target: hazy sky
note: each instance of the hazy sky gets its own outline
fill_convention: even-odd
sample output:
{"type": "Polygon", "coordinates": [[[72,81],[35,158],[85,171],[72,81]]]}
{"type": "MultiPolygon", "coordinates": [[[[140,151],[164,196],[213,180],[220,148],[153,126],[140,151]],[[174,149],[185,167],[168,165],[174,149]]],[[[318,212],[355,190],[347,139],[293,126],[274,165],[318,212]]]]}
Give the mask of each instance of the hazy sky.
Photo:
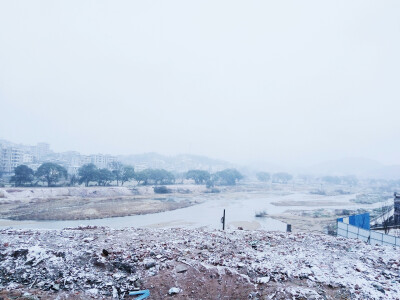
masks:
{"type": "Polygon", "coordinates": [[[368,157],[386,163],[400,163],[400,1],[193,1],[18,1],[0,0],[0,138],[28,144],[47,141],[55,151],[77,150],[83,153],[102,153],[121,154],[151,152],[170,154],[184,153],[201,154],[238,162],[262,160],[278,163],[310,163],[345,157],[368,157]]]}

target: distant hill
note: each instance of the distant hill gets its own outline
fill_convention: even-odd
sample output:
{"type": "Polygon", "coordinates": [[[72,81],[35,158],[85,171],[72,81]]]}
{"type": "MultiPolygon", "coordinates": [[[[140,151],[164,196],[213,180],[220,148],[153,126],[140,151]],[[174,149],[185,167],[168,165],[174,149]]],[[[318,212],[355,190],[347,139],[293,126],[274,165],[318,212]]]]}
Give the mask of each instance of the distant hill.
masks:
{"type": "Polygon", "coordinates": [[[371,176],[372,177],[387,179],[392,179],[396,180],[400,179],[400,165],[391,165],[389,166],[385,166],[379,169],[375,170],[371,176]]]}
{"type": "Polygon", "coordinates": [[[187,154],[181,154],[173,156],[167,156],[156,153],[143,153],[145,154],[125,155],[118,156],[119,160],[124,163],[134,165],[137,170],[148,168],[160,168],[172,171],[179,172],[185,172],[191,169],[199,169],[206,170],[211,172],[215,172],[227,168],[231,168],[235,166],[228,162],[203,156],[187,154]]]}
{"type": "Polygon", "coordinates": [[[273,173],[274,172],[289,171],[287,167],[274,163],[262,161],[255,161],[247,164],[248,168],[249,168],[255,172],[260,172],[260,171],[273,173]]]}
{"type": "Polygon", "coordinates": [[[361,177],[381,178],[388,179],[400,179],[400,165],[392,165],[388,166],[381,163],[377,161],[371,159],[361,158],[345,158],[343,159],[328,161],[313,165],[307,170],[311,173],[322,175],[355,175],[361,177]]]}

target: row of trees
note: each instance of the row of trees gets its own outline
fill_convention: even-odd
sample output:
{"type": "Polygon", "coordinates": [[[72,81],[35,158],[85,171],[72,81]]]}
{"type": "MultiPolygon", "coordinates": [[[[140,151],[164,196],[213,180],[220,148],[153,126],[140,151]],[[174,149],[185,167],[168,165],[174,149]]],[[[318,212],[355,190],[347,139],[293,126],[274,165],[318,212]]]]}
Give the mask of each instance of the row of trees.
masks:
{"type": "Polygon", "coordinates": [[[163,169],[147,169],[137,173],[135,178],[139,185],[140,184],[146,185],[151,184],[156,184],[154,185],[163,184],[171,184],[175,183],[175,176],[170,172],[163,169]]]}
{"type": "Polygon", "coordinates": [[[14,176],[12,176],[10,182],[17,186],[38,185],[39,181],[45,183],[49,186],[54,186],[62,179],[69,180],[68,185],[74,185],[77,183],[81,184],[84,183],[86,187],[91,182],[95,182],[100,186],[104,186],[108,185],[115,180],[122,185],[126,182],[135,178],[134,168],[131,166],[124,165],[118,162],[113,165],[111,170],[106,168],[98,168],[93,164],[87,164],[78,169],[78,176],[72,175],[68,176],[67,170],[58,164],[49,162],[47,163],[43,163],[35,173],[32,169],[25,165],[20,165],[14,169],[14,176]]]}
{"type": "Polygon", "coordinates": [[[274,173],[271,177],[270,173],[266,172],[260,172],[256,174],[256,176],[259,181],[266,182],[270,181],[272,178],[272,182],[275,183],[282,183],[286,184],[287,183],[294,178],[293,177],[291,174],[284,172],[274,173]]]}
{"type": "Polygon", "coordinates": [[[104,186],[108,185],[113,181],[117,181],[117,187],[120,182],[122,186],[126,182],[131,180],[135,178],[135,172],[133,167],[128,165],[124,165],[119,162],[114,162],[111,166],[112,169],[103,168],[99,169],[96,165],[92,164],[92,163],[84,165],[78,169],[79,180],[78,178],[79,184],[84,183],[86,187],[89,186],[90,182],[96,182],[100,186],[104,186]]]}
{"type": "MultiPolygon", "coordinates": [[[[139,172],[135,172],[133,167],[131,166],[124,165],[118,162],[116,162],[111,165],[112,170],[104,169],[99,169],[93,164],[88,164],[83,166],[78,170],[79,178],[79,184],[84,183],[86,187],[92,182],[97,182],[98,185],[106,185],[115,180],[122,185],[126,182],[133,179],[142,185],[147,185],[152,184],[156,185],[175,184],[175,178],[174,174],[163,169],[146,169],[139,172]]],[[[187,172],[185,178],[194,180],[196,184],[205,184],[209,187],[216,185],[235,185],[235,183],[244,177],[235,169],[225,169],[225,170],[211,174],[209,172],[202,170],[191,170],[187,172]]]]}
{"type": "Polygon", "coordinates": [[[172,184],[175,182],[175,178],[173,174],[163,169],[147,169],[139,172],[135,172],[133,167],[128,165],[124,165],[120,162],[116,162],[111,165],[112,170],[104,169],[99,169],[93,164],[87,164],[81,167],[78,171],[80,184],[84,183],[86,187],[92,182],[96,182],[100,185],[107,185],[114,181],[122,185],[126,182],[135,179],[140,184],[146,185],[151,184],[172,184]]]}
{"type": "MultiPolygon", "coordinates": [[[[125,165],[120,162],[113,162],[109,169],[105,168],[99,168],[93,164],[87,164],[78,169],[78,176],[73,175],[69,176],[65,168],[55,163],[48,162],[42,164],[35,172],[26,165],[21,165],[15,168],[15,175],[11,177],[11,181],[15,186],[36,185],[41,182],[54,187],[61,179],[69,180],[69,185],[84,184],[88,187],[92,181],[100,186],[110,185],[112,182],[116,181],[117,186],[122,185],[126,182],[136,180],[139,184],[144,185],[153,184],[158,185],[175,183],[175,178],[174,174],[163,169],[147,169],[139,172],[135,172],[134,167],[129,165],[125,165]]],[[[204,170],[190,170],[180,178],[192,179],[197,184],[206,184],[208,188],[217,185],[234,185],[243,178],[242,174],[235,169],[226,169],[212,174],[204,170]]],[[[288,173],[282,172],[271,174],[267,172],[260,172],[256,174],[258,180],[264,182],[282,183],[286,184],[294,177],[288,173]]],[[[325,176],[318,179],[329,184],[341,184],[356,185],[358,181],[355,176],[325,176]]]]}
{"type": "Polygon", "coordinates": [[[55,184],[62,178],[68,179],[68,175],[67,170],[63,167],[57,164],[53,163],[43,163],[35,173],[32,169],[25,165],[21,165],[15,168],[14,173],[16,175],[12,176],[10,181],[16,185],[14,186],[19,186],[30,185],[34,184],[35,186],[39,182],[47,183],[48,186],[51,186],[55,184]]]}
{"type": "MultiPolygon", "coordinates": [[[[274,183],[287,183],[294,178],[293,177],[293,176],[288,173],[282,172],[271,174],[267,172],[259,172],[255,175],[259,181],[265,182],[269,182],[270,180],[274,183]]],[[[359,182],[355,176],[325,176],[320,178],[319,177],[316,179],[329,184],[340,184],[355,185],[359,182]]],[[[298,178],[303,179],[308,179],[306,178],[301,178],[305,176],[303,176],[299,175],[298,178]]]]}
{"type": "MultiPolygon", "coordinates": [[[[41,165],[36,172],[24,164],[15,168],[15,175],[11,177],[11,182],[17,186],[36,185],[40,182],[46,183],[49,186],[54,186],[61,180],[69,180],[68,185],[83,184],[88,187],[91,183],[96,183],[100,186],[109,185],[116,180],[117,185],[124,185],[124,183],[135,179],[139,184],[144,185],[152,184],[156,185],[175,184],[175,176],[170,172],[163,169],[147,169],[139,172],[135,172],[134,167],[117,162],[111,163],[110,169],[104,168],[99,168],[92,163],[84,165],[78,169],[78,176],[74,175],[68,176],[67,170],[58,164],[49,162],[41,165]]],[[[235,169],[226,169],[212,174],[203,170],[191,170],[184,174],[184,178],[194,180],[196,184],[205,184],[209,187],[216,185],[234,185],[244,177],[235,169]]]]}
{"type": "Polygon", "coordinates": [[[209,172],[202,170],[191,170],[186,173],[186,179],[193,179],[196,184],[206,184],[208,188],[216,185],[235,185],[239,180],[243,179],[243,175],[235,169],[227,169],[211,174],[209,172]]]}

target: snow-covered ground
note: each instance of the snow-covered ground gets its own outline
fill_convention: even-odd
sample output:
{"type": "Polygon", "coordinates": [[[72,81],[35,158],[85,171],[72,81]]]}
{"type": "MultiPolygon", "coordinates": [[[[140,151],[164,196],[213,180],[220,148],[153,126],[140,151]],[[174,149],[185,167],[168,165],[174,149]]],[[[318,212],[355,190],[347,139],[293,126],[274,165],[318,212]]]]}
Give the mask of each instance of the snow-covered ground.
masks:
{"type": "Polygon", "coordinates": [[[0,201],[13,201],[17,200],[21,201],[38,198],[65,197],[104,197],[123,196],[127,196],[132,195],[131,190],[125,187],[104,187],[106,188],[98,187],[58,187],[54,188],[4,188],[0,189],[0,201]]]}
{"type": "Polygon", "coordinates": [[[0,290],[21,291],[32,293],[44,293],[49,298],[55,298],[59,295],[83,295],[78,299],[126,298],[128,291],[136,288],[149,289],[152,295],[151,299],[166,299],[169,289],[176,287],[179,292],[175,297],[180,299],[244,299],[249,297],[265,299],[400,299],[400,255],[398,249],[384,246],[371,246],[357,240],[340,238],[314,233],[292,233],[234,230],[230,231],[187,229],[139,229],[129,228],[121,230],[94,227],[57,230],[0,230],[0,290]]]}
{"type": "MultiPolygon", "coordinates": [[[[138,195],[154,195],[153,186],[141,186],[129,187],[123,186],[97,187],[99,186],[91,187],[84,187],[80,186],[78,187],[56,187],[52,188],[44,187],[34,187],[0,188],[0,202],[19,201],[28,201],[32,199],[37,199],[75,197],[85,197],[90,198],[127,196],[138,195]]],[[[207,189],[203,186],[189,184],[185,185],[172,185],[167,187],[173,192],[181,192],[184,190],[193,193],[205,192],[203,191],[207,189]]]]}

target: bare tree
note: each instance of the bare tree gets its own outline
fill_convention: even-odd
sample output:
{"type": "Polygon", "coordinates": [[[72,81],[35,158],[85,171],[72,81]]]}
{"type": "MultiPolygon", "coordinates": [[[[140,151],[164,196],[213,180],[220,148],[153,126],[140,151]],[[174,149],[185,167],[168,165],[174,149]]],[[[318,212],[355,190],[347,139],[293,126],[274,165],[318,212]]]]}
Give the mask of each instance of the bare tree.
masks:
{"type": "Polygon", "coordinates": [[[391,219],[391,212],[393,207],[389,201],[387,201],[381,203],[380,210],[381,214],[379,218],[378,218],[381,223],[384,230],[385,234],[388,234],[390,230],[389,225],[390,227],[391,219]]]}

